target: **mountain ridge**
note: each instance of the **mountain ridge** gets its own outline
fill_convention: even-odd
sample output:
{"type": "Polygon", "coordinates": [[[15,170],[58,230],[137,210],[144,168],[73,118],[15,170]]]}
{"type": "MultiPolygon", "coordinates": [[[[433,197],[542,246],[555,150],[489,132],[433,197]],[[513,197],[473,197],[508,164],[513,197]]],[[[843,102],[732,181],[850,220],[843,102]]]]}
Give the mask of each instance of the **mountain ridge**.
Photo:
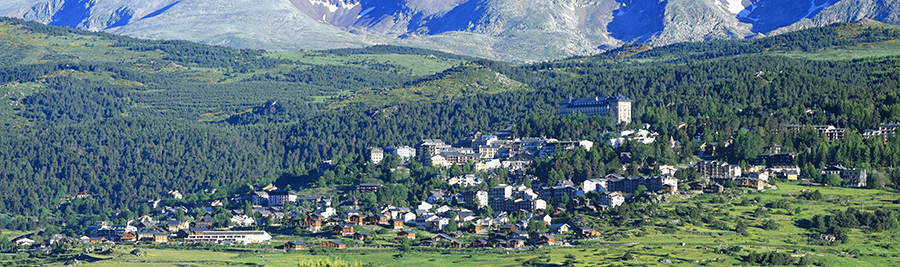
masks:
{"type": "Polygon", "coordinates": [[[595,54],[629,43],[639,42],[659,46],[675,43],[763,37],[841,22],[872,19],[894,24],[900,23],[900,3],[877,0],[812,0],[808,1],[760,0],[541,0],[524,3],[510,0],[286,0],[235,1],[191,0],[97,1],[93,0],[14,0],[0,4],[0,15],[27,19],[52,25],[108,32],[150,39],[182,39],[232,47],[274,50],[312,50],[359,47],[381,44],[411,46],[511,62],[532,62],[595,54]]]}

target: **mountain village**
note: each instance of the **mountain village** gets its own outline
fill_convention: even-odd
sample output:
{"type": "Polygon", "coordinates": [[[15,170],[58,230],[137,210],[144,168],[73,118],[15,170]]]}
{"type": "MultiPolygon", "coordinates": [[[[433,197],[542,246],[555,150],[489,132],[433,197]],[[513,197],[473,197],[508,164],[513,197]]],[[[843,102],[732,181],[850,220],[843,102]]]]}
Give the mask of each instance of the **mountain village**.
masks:
{"type": "MultiPolygon", "coordinates": [[[[277,234],[303,238],[276,245],[286,249],[302,249],[312,246],[344,248],[350,244],[358,246],[410,245],[453,248],[472,247],[490,247],[516,249],[531,246],[569,245],[571,239],[603,238],[603,233],[564,217],[571,212],[598,212],[617,207],[640,195],[655,201],[664,201],[673,196],[685,197],[705,193],[722,193],[726,188],[745,187],[756,191],[775,187],[768,183],[771,176],[796,181],[801,170],[794,163],[795,153],[781,153],[778,146],[768,147],[768,153],[759,155],[751,165],[743,166],[716,161],[702,161],[683,166],[657,165],[659,175],[626,177],[618,174],[610,174],[580,181],[566,179],[554,184],[543,184],[524,170],[535,160],[580,149],[589,150],[596,145],[606,145],[616,148],[628,140],[642,143],[667,142],[672,147],[682,145],[672,140],[657,140],[658,134],[642,128],[598,136],[594,141],[584,140],[562,141],[550,138],[518,138],[508,129],[489,134],[473,133],[454,146],[439,139],[426,139],[414,146],[369,147],[368,164],[382,164],[386,157],[397,157],[401,163],[391,171],[404,171],[405,166],[413,161],[444,168],[469,164],[474,171],[506,170],[510,174],[507,182],[485,187],[496,177],[483,177],[471,173],[453,176],[444,171],[436,177],[449,185],[457,185],[467,190],[455,194],[438,188],[429,192],[427,199],[413,205],[401,207],[380,203],[363,210],[359,197],[299,196],[295,193],[272,185],[260,186],[230,199],[230,203],[244,203],[243,209],[224,210],[222,200],[190,206],[170,206],[160,199],[145,201],[153,213],[139,218],[126,218],[126,224],[112,225],[105,221],[95,222],[78,240],[88,244],[112,242],[116,243],[249,245],[270,243],[274,237],[263,229],[292,227],[294,232],[277,234]],[[681,169],[694,169],[706,183],[681,184],[674,175],[681,169]],[[224,213],[230,216],[223,218],[212,215],[224,213]]],[[[578,111],[589,115],[616,117],[618,122],[630,122],[630,99],[620,97],[567,99],[560,103],[561,117],[578,111]]],[[[866,171],[834,166],[823,170],[823,174],[836,174],[844,180],[845,186],[866,187],[866,171]]],[[[59,235],[40,243],[25,236],[13,240],[24,249],[49,252],[50,246],[66,237],[59,235]]],[[[361,194],[379,191],[385,184],[364,182],[351,189],[361,194]]],[[[333,168],[331,160],[319,165],[319,175],[333,168]]],[[[630,163],[630,152],[620,152],[619,161],[630,163]]],[[[169,191],[170,199],[182,199],[183,195],[177,191],[169,191]]],[[[816,127],[825,134],[836,131],[831,127],[816,127]]],[[[876,131],[889,132],[897,128],[887,126],[876,131]]],[[[75,198],[92,198],[91,193],[82,193],[75,198]]]]}

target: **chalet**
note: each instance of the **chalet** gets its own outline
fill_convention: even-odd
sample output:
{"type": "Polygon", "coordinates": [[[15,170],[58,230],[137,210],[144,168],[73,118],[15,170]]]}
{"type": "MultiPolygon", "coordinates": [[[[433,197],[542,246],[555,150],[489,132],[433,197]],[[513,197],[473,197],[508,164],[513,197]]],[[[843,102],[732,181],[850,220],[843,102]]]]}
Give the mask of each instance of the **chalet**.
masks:
{"type": "Polygon", "coordinates": [[[553,232],[563,234],[569,231],[569,225],[565,223],[561,224],[552,224],[548,227],[551,232],[553,232]]]}
{"type": "Polygon", "coordinates": [[[507,239],[507,234],[500,232],[493,232],[489,234],[489,238],[492,239],[507,239]]]}
{"type": "Polygon", "coordinates": [[[385,224],[383,225],[389,224],[391,218],[382,214],[378,214],[376,215],[372,215],[368,217],[367,218],[367,222],[371,224],[385,224]]]}
{"type": "Polygon", "coordinates": [[[374,237],[374,236],[368,233],[362,232],[358,232],[353,235],[354,240],[355,239],[362,240],[370,239],[374,237]]]}
{"type": "Polygon", "coordinates": [[[705,184],[698,182],[693,182],[695,183],[691,183],[690,186],[691,190],[698,191],[702,191],[706,188],[705,184]]]}
{"type": "Polygon", "coordinates": [[[452,240],[448,245],[449,248],[464,248],[466,243],[460,241],[454,240],[452,240]]]}
{"type": "Polygon", "coordinates": [[[514,239],[528,239],[530,235],[530,234],[524,231],[515,231],[508,234],[508,236],[509,238],[514,239]]]}
{"type": "Polygon", "coordinates": [[[471,224],[467,229],[469,232],[476,233],[480,232],[483,230],[481,225],[477,224],[471,224]]]}
{"type": "Polygon", "coordinates": [[[162,233],[155,233],[154,236],[154,242],[162,242],[160,243],[168,242],[168,234],[162,233]]]}
{"type": "Polygon", "coordinates": [[[348,223],[357,225],[362,224],[365,220],[366,216],[357,214],[353,214],[348,217],[348,223]]]}
{"type": "Polygon", "coordinates": [[[392,220],[392,228],[396,230],[401,229],[403,229],[405,223],[404,221],[399,219],[394,219],[396,220],[392,220]]]}
{"type": "Polygon", "coordinates": [[[485,247],[489,246],[489,242],[486,240],[482,239],[478,239],[474,241],[473,241],[471,245],[473,247],[485,247]]]}
{"type": "Polygon", "coordinates": [[[319,213],[314,213],[308,215],[306,220],[308,221],[315,220],[324,221],[328,218],[327,217],[319,213]]]}
{"type": "Polygon", "coordinates": [[[555,236],[551,235],[547,234],[549,235],[541,235],[538,242],[540,244],[548,245],[552,245],[556,244],[556,240],[555,236]]]}
{"type": "Polygon", "coordinates": [[[176,220],[170,220],[166,221],[164,226],[168,232],[177,232],[178,230],[187,229],[189,228],[189,223],[188,221],[176,220]]]}
{"type": "Polygon", "coordinates": [[[508,233],[515,231],[516,231],[516,226],[512,224],[504,224],[499,227],[498,231],[508,233]]]}
{"type": "Polygon", "coordinates": [[[335,248],[341,249],[346,248],[346,245],[338,241],[327,241],[319,245],[322,247],[335,248]]]}
{"type": "Polygon", "coordinates": [[[307,228],[310,232],[317,232],[321,230],[323,225],[323,221],[316,219],[312,219],[314,220],[308,221],[306,222],[307,228]]]}
{"type": "Polygon", "coordinates": [[[308,247],[307,246],[304,242],[298,241],[290,241],[283,245],[283,248],[287,250],[296,250],[305,249],[308,247]]]}
{"type": "Polygon", "coordinates": [[[799,176],[799,171],[795,170],[788,170],[783,172],[783,177],[789,180],[798,180],[799,176]]]}
{"type": "Polygon", "coordinates": [[[456,240],[446,234],[440,233],[430,238],[430,239],[435,242],[440,242],[451,241],[456,240]]]}
{"type": "Polygon", "coordinates": [[[150,241],[154,240],[155,233],[156,234],[160,232],[152,231],[154,232],[138,232],[137,235],[137,240],[146,241],[150,241]]]}
{"type": "Polygon", "coordinates": [[[416,238],[416,233],[411,231],[400,231],[402,232],[398,232],[395,238],[400,239],[400,238],[404,238],[412,240],[415,240],[416,238]]]}
{"type": "Polygon", "coordinates": [[[358,214],[354,214],[347,217],[347,223],[354,224],[358,224],[356,225],[363,224],[366,220],[366,216],[364,215],[358,214]]]}
{"type": "Polygon", "coordinates": [[[587,227],[576,227],[575,230],[575,234],[580,236],[591,237],[596,236],[600,236],[601,234],[600,232],[594,229],[587,227]]]}
{"type": "Polygon", "coordinates": [[[124,232],[119,238],[120,241],[132,242],[137,240],[137,236],[135,233],[131,232],[124,232]]]}
{"type": "Polygon", "coordinates": [[[334,217],[330,218],[322,222],[327,226],[334,226],[346,223],[342,219],[334,217]]]}
{"type": "Polygon", "coordinates": [[[724,192],[724,186],[718,183],[715,183],[715,184],[709,187],[707,191],[709,193],[720,194],[724,192]]]}
{"type": "Polygon", "coordinates": [[[509,239],[506,245],[507,248],[520,248],[524,246],[525,246],[525,240],[521,239],[509,239]]]}
{"type": "Polygon", "coordinates": [[[334,234],[336,235],[347,236],[352,235],[355,233],[355,229],[353,225],[348,224],[344,224],[339,227],[335,227],[334,234]]]}

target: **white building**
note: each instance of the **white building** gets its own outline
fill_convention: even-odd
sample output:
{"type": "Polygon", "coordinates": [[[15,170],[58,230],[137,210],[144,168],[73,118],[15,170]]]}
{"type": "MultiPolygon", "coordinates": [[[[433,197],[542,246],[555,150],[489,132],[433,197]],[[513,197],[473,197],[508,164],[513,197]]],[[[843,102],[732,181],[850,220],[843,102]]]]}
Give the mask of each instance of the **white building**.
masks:
{"type": "Polygon", "coordinates": [[[588,179],[583,182],[582,188],[584,191],[586,193],[605,190],[607,186],[608,179],[588,179]]]}
{"type": "Polygon", "coordinates": [[[416,149],[407,146],[404,146],[400,147],[387,147],[384,153],[395,154],[400,158],[403,163],[404,164],[405,164],[409,163],[412,158],[416,156],[416,149]]]}
{"type": "Polygon", "coordinates": [[[606,116],[613,117],[617,123],[631,123],[631,107],[632,101],[624,96],[620,95],[615,97],[610,97],[574,98],[570,97],[564,100],[559,103],[559,116],[566,116],[578,112],[590,116],[606,116]]]}
{"type": "Polygon", "coordinates": [[[677,171],[678,169],[673,166],[669,165],[660,165],[659,167],[660,175],[674,175],[677,171]]]}
{"type": "Polygon", "coordinates": [[[484,182],[484,180],[475,176],[474,174],[467,174],[462,176],[449,178],[447,181],[448,184],[452,186],[453,185],[459,184],[464,187],[475,186],[476,186],[484,182]]]}
{"type": "Polygon", "coordinates": [[[243,227],[251,226],[255,224],[255,220],[253,218],[246,215],[234,215],[230,220],[232,224],[232,225],[236,226],[243,227]]]}
{"type": "Polygon", "coordinates": [[[502,167],[501,161],[498,159],[491,159],[489,160],[484,160],[477,162],[474,166],[476,171],[483,171],[488,170],[497,169],[502,167]]]}
{"type": "Polygon", "coordinates": [[[609,193],[601,194],[600,203],[598,204],[607,206],[613,208],[621,205],[624,204],[625,200],[624,195],[620,192],[611,192],[609,193]]]}
{"type": "Polygon", "coordinates": [[[265,231],[205,231],[203,232],[196,232],[188,236],[184,241],[188,243],[199,243],[222,244],[257,244],[269,241],[273,238],[265,231]]]}
{"type": "Polygon", "coordinates": [[[370,153],[369,157],[371,162],[377,165],[381,163],[384,157],[384,152],[382,148],[376,147],[370,147],[370,153]]]}
{"type": "Polygon", "coordinates": [[[433,207],[433,205],[424,201],[416,207],[416,209],[417,213],[421,214],[423,213],[430,212],[430,211],[433,207]]]}
{"type": "Polygon", "coordinates": [[[435,154],[437,155],[432,155],[427,157],[426,160],[431,166],[450,167],[453,163],[449,161],[443,156],[439,154],[435,154]]]}
{"type": "Polygon", "coordinates": [[[747,172],[749,173],[744,173],[745,176],[753,179],[757,179],[768,182],[769,175],[763,172],[747,172]]]}

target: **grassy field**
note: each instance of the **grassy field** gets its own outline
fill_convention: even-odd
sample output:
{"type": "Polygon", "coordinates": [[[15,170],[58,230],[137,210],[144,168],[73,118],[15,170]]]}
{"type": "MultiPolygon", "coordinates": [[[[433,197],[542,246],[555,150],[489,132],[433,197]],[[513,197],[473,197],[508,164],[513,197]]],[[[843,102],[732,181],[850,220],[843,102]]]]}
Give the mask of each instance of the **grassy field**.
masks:
{"type": "Polygon", "coordinates": [[[462,60],[442,58],[428,55],[375,54],[363,54],[342,56],[325,53],[309,51],[300,51],[296,52],[268,52],[265,56],[294,60],[302,63],[314,65],[327,65],[325,64],[350,66],[357,65],[367,65],[375,63],[386,63],[394,65],[402,66],[409,69],[412,74],[417,75],[429,75],[438,73],[452,67],[467,62],[462,60]]]}
{"type": "Polygon", "coordinates": [[[453,99],[451,98],[470,96],[478,94],[493,94],[514,91],[530,90],[527,86],[517,81],[510,79],[504,75],[476,64],[472,64],[453,69],[438,79],[422,81],[406,87],[387,90],[364,90],[345,96],[340,99],[329,104],[328,108],[336,109],[351,106],[381,107],[394,104],[434,101],[438,102],[453,99]]]}

